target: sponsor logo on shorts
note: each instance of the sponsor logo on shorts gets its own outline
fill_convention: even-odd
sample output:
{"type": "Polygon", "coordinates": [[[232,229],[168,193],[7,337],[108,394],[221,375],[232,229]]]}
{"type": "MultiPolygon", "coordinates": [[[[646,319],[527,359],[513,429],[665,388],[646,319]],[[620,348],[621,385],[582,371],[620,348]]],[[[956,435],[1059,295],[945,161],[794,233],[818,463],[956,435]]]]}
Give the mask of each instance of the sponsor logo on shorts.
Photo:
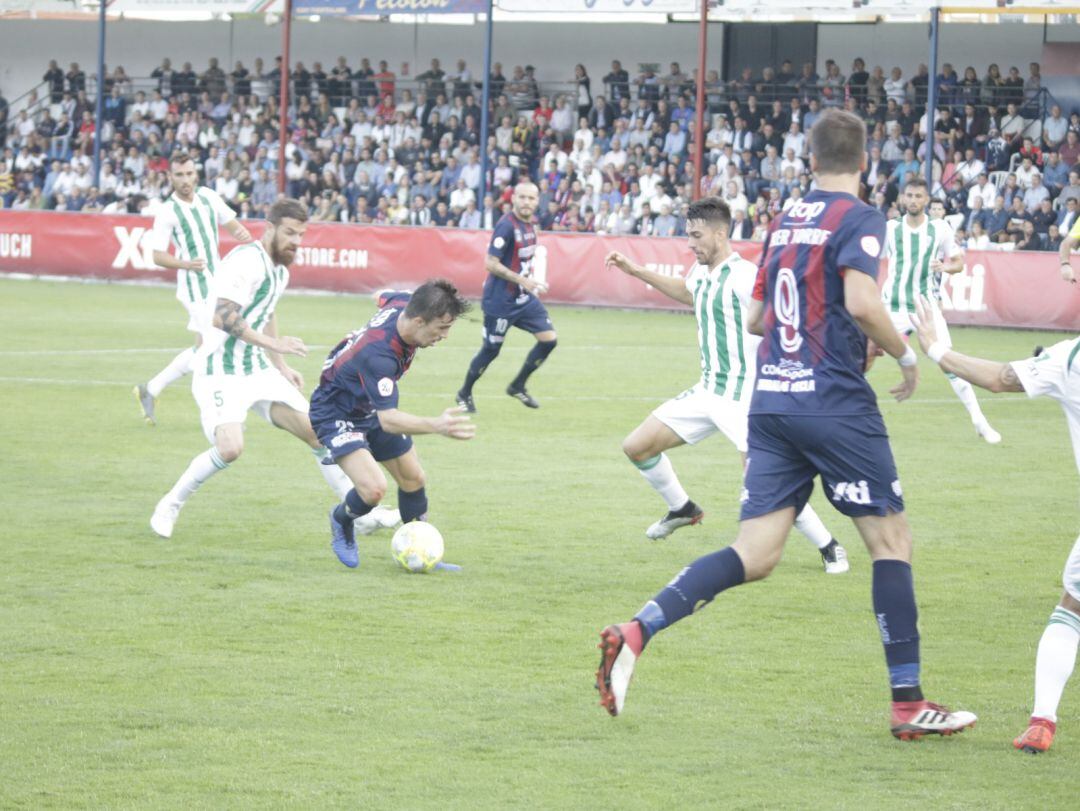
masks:
{"type": "Polygon", "coordinates": [[[899,480],[894,480],[891,485],[892,489],[894,493],[897,497],[902,497],[902,489],[899,480]]]}
{"type": "Polygon", "coordinates": [[[871,501],[868,484],[864,479],[857,482],[840,482],[830,485],[832,490],[832,500],[835,502],[846,502],[859,505],[869,505],[871,501]]]}
{"type": "Polygon", "coordinates": [[[346,431],[337,435],[331,439],[330,445],[335,448],[339,448],[347,444],[366,441],[364,432],[355,431],[346,431]]]}

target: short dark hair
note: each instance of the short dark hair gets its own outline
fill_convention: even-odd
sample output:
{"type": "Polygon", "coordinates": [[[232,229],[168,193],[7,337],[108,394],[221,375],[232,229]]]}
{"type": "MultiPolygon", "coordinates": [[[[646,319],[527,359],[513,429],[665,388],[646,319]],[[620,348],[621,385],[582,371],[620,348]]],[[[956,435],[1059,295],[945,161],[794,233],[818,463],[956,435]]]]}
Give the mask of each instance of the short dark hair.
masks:
{"type": "Polygon", "coordinates": [[[271,207],[267,219],[274,226],[280,225],[283,220],[287,218],[305,222],[308,220],[308,212],[306,207],[298,200],[291,198],[281,198],[274,202],[271,207]]]}
{"type": "Polygon", "coordinates": [[[925,178],[918,176],[913,176],[905,182],[904,187],[905,192],[910,187],[920,187],[929,193],[929,188],[925,178]]]}
{"type": "Polygon", "coordinates": [[[686,218],[688,222],[694,220],[704,221],[710,225],[726,227],[730,225],[732,220],[732,215],[729,205],[721,198],[714,196],[699,199],[688,206],[686,218]]]}
{"type": "Polygon", "coordinates": [[[851,113],[842,110],[830,109],[823,113],[813,125],[810,135],[811,152],[816,160],[818,172],[822,174],[853,174],[859,171],[865,151],[866,139],[866,128],[862,119],[851,113]]]}
{"type": "Polygon", "coordinates": [[[186,151],[177,151],[172,153],[169,162],[170,166],[175,165],[181,165],[190,161],[194,163],[194,157],[186,151]]]}
{"type": "Polygon", "coordinates": [[[427,322],[447,316],[455,319],[470,309],[470,303],[463,298],[455,286],[446,279],[438,278],[427,281],[414,291],[404,311],[405,317],[410,318],[418,317],[427,322]]]}

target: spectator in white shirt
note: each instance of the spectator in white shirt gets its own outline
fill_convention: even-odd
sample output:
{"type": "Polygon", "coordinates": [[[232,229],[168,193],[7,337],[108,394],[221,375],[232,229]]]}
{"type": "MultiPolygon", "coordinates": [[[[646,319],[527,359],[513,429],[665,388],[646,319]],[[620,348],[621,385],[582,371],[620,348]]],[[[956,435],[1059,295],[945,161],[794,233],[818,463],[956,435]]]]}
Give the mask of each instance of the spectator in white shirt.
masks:
{"type": "Polygon", "coordinates": [[[806,154],[806,136],[801,132],[799,123],[792,123],[789,128],[789,132],[784,136],[783,147],[785,157],[789,149],[793,150],[794,155],[800,157],[806,154]]]}
{"type": "Polygon", "coordinates": [[[474,190],[478,189],[480,182],[480,168],[476,161],[475,155],[471,150],[465,157],[461,172],[460,179],[465,181],[465,185],[470,189],[474,190]]]}
{"type": "Polygon", "coordinates": [[[795,152],[791,147],[785,149],[784,158],[781,160],[780,171],[782,175],[787,167],[791,167],[796,177],[802,175],[805,171],[805,163],[795,152]]]}
{"type": "Polygon", "coordinates": [[[1042,130],[1042,137],[1046,149],[1056,150],[1065,139],[1068,129],[1068,122],[1063,116],[1060,106],[1055,104],[1051,108],[1051,114],[1044,120],[1042,130]]]}
{"type": "MultiPolygon", "coordinates": [[[[638,179],[639,185],[643,194],[648,198],[652,198],[655,194],[656,190],[660,183],[661,178],[655,173],[654,168],[651,164],[647,164],[642,168],[642,172],[638,179]]],[[[653,206],[654,210],[658,207],[653,206]]]]}
{"type": "Polygon", "coordinates": [[[739,188],[738,184],[733,180],[729,180],[726,185],[726,189],[723,199],[727,204],[732,213],[741,212],[745,215],[748,206],[748,202],[746,197],[739,188]]]}
{"type": "Polygon", "coordinates": [[[541,160],[542,174],[548,174],[553,171],[556,171],[565,175],[568,161],[568,156],[559,146],[558,142],[552,142],[541,160]]]}
{"type": "Polygon", "coordinates": [[[886,98],[894,100],[898,107],[906,100],[906,83],[902,76],[902,70],[898,67],[893,67],[889,78],[885,80],[883,86],[886,98]]]}
{"type": "Polygon", "coordinates": [[[1025,191],[1031,188],[1034,178],[1039,176],[1039,171],[1033,164],[1031,158],[1023,157],[1020,167],[1017,167],[1014,173],[1016,177],[1018,186],[1025,191]]]}
{"type": "Polygon", "coordinates": [[[482,220],[480,211],[476,207],[475,198],[467,201],[465,208],[458,219],[457,225],[459,228],[476,229],[480,229],[482,220]]]}
{"type": "Polygon", "coordinates": [[[1031,179],[1031,185],[1025,192],[1023,198],[1024,206],[1028,213],[1033,213],[1038,210],[1044,200],[1049,200],[1049,192],[1045,186],[1041,183],[1041,175],[1036,172],[1031,179]]]}
{"type": "Polygon", "coordinates": [[[966,248],[970,250],[989,250],[991,245],[989,237],[985,232],[981,223],[976,221],[972,223],[971,235],[966,239],[966,248]]]}
{"type": "Polygon", "coordinates": [[[995,185],[989,182],[986,172],[981,172],[978,176],[975,183],[970,187],[967,202],[967,208],[970,209],[974,208],[974,201],[977,197],[982,199],[982,206],[987,210],[993,207],[995,199],[998,193],[995,185]]]}
{"type": "Polygon", "coordinates": [[[574,134],[574,142],[581,141],[585,150],[591,150],[595,136],[592,130],[589,126],[587,118],[581,117],[579,120],[579,128],[574,134]]]}
{"type": "Polygon", "coordinates": [[[237,179],[233,178],[229,169],[224,169],[216,179],[214,189],[226,202],[232,202],[235,198],[238,192],[238,183],[237,179]]]}
{"type": "Polygon", "coordinates": [[[574,111],[568,105],[565,96],[559,95],[555,101],[555,106],[552,115],[550,126],[561,140],[567,139],[574,125],[574,111]]]}
{"type": "Polygon", "coordinates": [[[455,214],[463,211],[470,202],[475,207],[476,195],[472,188],[468,188],[464,179],[459,178],[455,188],[451,193],[449,198],[450,208],[455,214]]]}
{"type": "Polygon", "coordinates": [[[627,154],[623,148],[618,138],[613,138],[611,144],[609,151],[603,157],[602,166],[612,165],[617,171],[621,172],[625,165],[627,160],[627,154]]]}
{"type": "Polygon", "coordinates": [[[965,151],[965,159],[957,165],[956,170],[966,186],[970,185],[976,181],[980,175],[984,174],[985,170],[985,163],[976,157],[974,148],[968,147],[965,151]]]}

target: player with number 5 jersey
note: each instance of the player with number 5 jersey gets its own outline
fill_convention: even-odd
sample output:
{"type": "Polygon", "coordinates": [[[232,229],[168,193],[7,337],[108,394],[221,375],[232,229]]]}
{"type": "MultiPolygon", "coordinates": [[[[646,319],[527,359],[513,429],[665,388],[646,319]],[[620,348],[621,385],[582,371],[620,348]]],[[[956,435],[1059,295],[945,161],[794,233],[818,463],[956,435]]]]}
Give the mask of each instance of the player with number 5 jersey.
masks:
{"type": "Polygon", "coordinates": [[[283,198],[272,205],[261,240],[235,248],[222,263],[214,285],[213,328],[206,332],[205,340],[194,360],[193,394],[200,410],[202,426],[211,448],[195,457],[168,493],[158,501],[150,522],[152,530],[163,538],[171,537],[180,512],[190,497],[211,477],[224,470],[241,455],[244,447],[244,424],[248,411],[255,411],[271,424],[292,434],[310,446],[323,476],[338,497],[343,497],[352,484],[337,465],[327,464],[329,455],[315,435],[308,417],[309,404],[301,392],[304,378],[284,361],[284,355],[306,356],[308,350],[300,338],[278,336],[277,307],[288,283],[288,271],[306,230],[307,210],[299,201],[283,198]]]}
{"type": "Polygon", "coordinates": [[[883,644],[891,692],[891,734],[906,741],[932,734],[951,735],[975,724],[972,712],[953,712],[925,700],[921,687],[920,641],[911,565],[912,541],[892,453],[873,390],[863,376],[868,337],[899,362],[903,380],[892,392],[900,401],[910,396],[918,383],[917,358],[896,331],[882,303],[876,279],[885,229],[885,218],[855,197],[867,163],[865,122],[850,113],[833,110],[822,115],[811,130],[811,165],[817,188],[776,218],[766,241],[748,319],[750,330],[764,337],[757,354],[758,373],[750,409],[748,453],[739,530],[734,543],[687,566],[628,622],[609,626],[601,634],[602,658],[596,680],[603,704],[613,716],[621,712],[636,661],[652,636],[712,601],[720,592],[767,576],[778,563],[795,518],[806,504],[818,476],[833,507],[852,519],[871,555],[873,611],[883,644]]]}

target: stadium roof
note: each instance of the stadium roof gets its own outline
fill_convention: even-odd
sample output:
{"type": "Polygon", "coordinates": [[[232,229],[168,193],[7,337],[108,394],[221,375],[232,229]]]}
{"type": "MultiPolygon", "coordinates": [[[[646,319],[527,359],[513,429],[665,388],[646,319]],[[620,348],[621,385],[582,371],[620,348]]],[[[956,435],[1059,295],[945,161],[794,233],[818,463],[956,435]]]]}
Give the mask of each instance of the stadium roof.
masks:
{"type": "MultiPolygon", "coordinates": [[[[1080,0],[720,0],[710,0],[710,21],[759,22],[924,22],[934,7],[940,8],[945,22],[980,22],[996,20],[1012,22],[1076,22],[1080,12],[1080,0]]],[[[530,21],[561,22],[690,22],[699,19],[699,0],[669,0],[653,5],[624,0],[495,0],[497,22],[530,21]]],[[[283,0],[107,0],[108,16],[166,20],[204,20],[249,14],[280,14],[284,6],[283,0]]],[[[79,19],[98,14],[99,0],[0,0],[0,16],[10,19],[79,19]]],[[[395,14],[396,21],[456,24],[475,22],[473,14],[395,14]]],[[[386,15],[377,13],[357,15],[356,19],[383,19],[386,15]]]]}

